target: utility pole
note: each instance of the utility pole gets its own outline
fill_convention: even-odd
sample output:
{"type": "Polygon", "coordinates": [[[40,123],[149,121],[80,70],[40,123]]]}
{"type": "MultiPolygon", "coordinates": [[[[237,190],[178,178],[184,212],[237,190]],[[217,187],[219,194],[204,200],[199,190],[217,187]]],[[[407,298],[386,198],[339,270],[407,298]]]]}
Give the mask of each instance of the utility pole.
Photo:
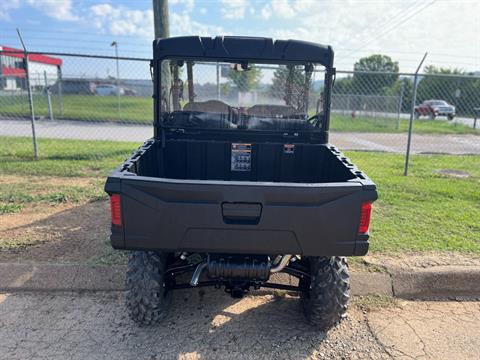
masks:
{"type": "Polygon", "coordinates": [[[167,38],[170,36],[169,29],[169,19],[168,4],[168,0],[153,0],[154,25],[155,33],[155,39],[162,38],[167,38]]]}
{"type": "MultiPolygon", "coordinates": [[[[169,23],[168,0],[152,0],[153,6],[154,23],[154,27],[155,39],[166,38],[170,37],[169,27],[169,23]]],[[[166,104],[169,104],[170,94],[170,90],[172,86],[171,82],[171,78],[169,62],[163,61],[160,66],[160,82],[161,84],[159,97],[163,98],[164,97],[168,100],[166,104]]]]}

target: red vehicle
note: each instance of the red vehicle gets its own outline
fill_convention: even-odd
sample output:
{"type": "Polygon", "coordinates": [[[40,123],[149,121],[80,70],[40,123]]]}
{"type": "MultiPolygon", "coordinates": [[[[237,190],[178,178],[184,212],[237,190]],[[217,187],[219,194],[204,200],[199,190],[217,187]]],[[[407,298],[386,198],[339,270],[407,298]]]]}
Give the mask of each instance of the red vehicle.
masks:
{"type": "Polygon", "coordinates": [[[429,119],[434,119],[438,116],[446,116],[448,120],[452,120],[455,115],[455,107],[449,104],[443,100],[426,100],[421,104],[415,107],[415,118],[420,118],[420,116],[427,116],[431,118],[429,119]]]}

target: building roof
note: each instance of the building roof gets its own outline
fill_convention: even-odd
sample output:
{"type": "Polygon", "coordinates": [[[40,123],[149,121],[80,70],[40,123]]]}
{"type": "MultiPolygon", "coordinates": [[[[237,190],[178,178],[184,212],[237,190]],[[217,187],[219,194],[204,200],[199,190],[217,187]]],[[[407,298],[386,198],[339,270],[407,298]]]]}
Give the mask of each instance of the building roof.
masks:
{"type": "MultiPolygon", "coordinates": [[[[39,63],[51,65],[61,66],[63,62],[62,59],[41,54],[35,53],[30,53],[28,56],[29,61],[39,63]]],[[[18,49],[0,45],[0,51],[5,51],[4,55],[8,55],[8,56],[20,58],[24,59],[24,54],[23,50],[18,49]]]]}

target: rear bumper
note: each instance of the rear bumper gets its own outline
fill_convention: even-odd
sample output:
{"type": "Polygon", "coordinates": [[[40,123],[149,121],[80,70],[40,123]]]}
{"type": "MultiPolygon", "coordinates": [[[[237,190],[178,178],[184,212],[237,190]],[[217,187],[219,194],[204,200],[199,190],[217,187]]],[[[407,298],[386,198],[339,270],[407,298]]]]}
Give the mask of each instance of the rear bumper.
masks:
{"type": "Polygon", "coordinates": [[[368,235],[357,235],[361,206],[363,202],[376,200],[377,196],[374,184],[367,186],[357,182],[318,184],[264,183],[178,180],[119,175],[107,179],[106,189],[107,193],[121,193],[122,227],[112,226],[111,242],[114,248],[136,250],[180,251],[255,254],[297,254],[307,256],[340,256],[363,255],[368,251],[368,235]]]}

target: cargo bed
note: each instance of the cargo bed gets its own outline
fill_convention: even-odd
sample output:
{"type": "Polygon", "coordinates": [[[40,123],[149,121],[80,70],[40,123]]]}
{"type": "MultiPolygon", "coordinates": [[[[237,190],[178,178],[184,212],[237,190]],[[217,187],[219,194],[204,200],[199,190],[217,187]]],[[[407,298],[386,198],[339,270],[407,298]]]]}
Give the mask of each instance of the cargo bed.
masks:
{"type": "Polygon", "coordinates": [[[121,226],[112,225],[112,245],[119,249],[146,249],[173,252],[195,252],[257,254],[295,254],[308,256],[363,255],[368,251],[368,234],[359,233],[362,204],[373,202],[377,196],[374,183],[332,145],[293,141],[241,141],[228,139],[213,141],[200,138],[187,140],[177,135],[162,140],[150,139],[132,155],[107,181],[105,189],[111,195],[117,193],[123,221],[121,226]]]}

